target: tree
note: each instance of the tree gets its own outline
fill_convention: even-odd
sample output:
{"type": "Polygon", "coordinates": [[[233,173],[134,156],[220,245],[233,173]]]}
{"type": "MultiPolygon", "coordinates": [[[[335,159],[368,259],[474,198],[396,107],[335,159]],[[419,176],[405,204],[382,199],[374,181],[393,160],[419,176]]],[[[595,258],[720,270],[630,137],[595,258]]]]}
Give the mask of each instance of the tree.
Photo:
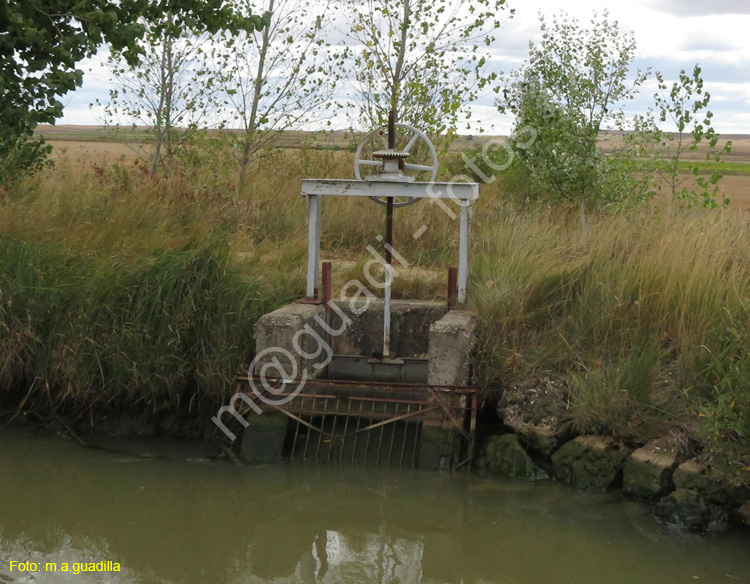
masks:
{"type": "Polygon", "coordinates": [[[234,134],[240,174],[240,189],[244,188],[251,163],[273,150],[273,146],[282,132],[320,122],[325,127],[328,107],[332,106],[331,98],[341,77],[341,69],[346,52],[342,47],[332,47],[326,38],[331,7],[328,3],[312,3],[307,0],[236,0],[235,7],[239,14],[261,11],[271,14],[268,25],[261,30],[243,33],[232,39],[225,38],[218,55],[227,105],[225,112],[225,125],[240,125],[240,134],[234,134]]]}
{"type": "Polygon", "coordinates": [[[638,157],[633,154],[640,141],[628,139],[617,152],[606,154],[597,144],[602,129],[625,130],[628,125],[622,108],[625,102],[633,99],[649,74],[638,70],[632,79],[630,70],[635,55],[636,43],[632,33],[622,33],[616,21],[610,22],[606,10],[600,19],[595,13],[590,28],[582,28],[577,20],[564,15],[554,18],[550,24],[540,15],[542,37],[539,43],[530,43],[530,56],[524,66],[509,77],[498,105],[500,111],[510,111],[517,116],[511,141],[517,159],[525,168],[536,187],[554,197],[577,202],[584,225],[586,203],[604,204],[638,195],[645,195],[645,189],[634,189],[632,183],[621,188],[606,179],[621,164],[636,164],[638,157]],[[528,127],[536,129],[537,138],[531,144],[525,143],[528,127]]]}
{"type": "Polygon", "coordinates": [[[146,31],[143,43],[142,58],[132,66],[121,53],[113,51],[107,61],[114,86],[110,91],[110,100],[105,106],[107,121],[118,126],[123,117],[133,120],[133,125],[145,125],[153,137],[153,150],[151,154],[150,170],[155,173],[160,165],[168,172],[174,156],[186,141],[207,124],[219,88],[214,71],[207,67],[205,52],[212,36],[208,33],[197,33],[170,26],[173,19],[172,14],[165,14],[159,23],[145,23],[146,31]]]}
{"type": "Polygon", "coordinates": [[[62,114],[63,106],[59,98],[81,85],[83,73],[77,66],[80,61],[91,55],[105,42],[124,55],[128,62],[135,63],[141,51],[138,41],[146,34],[141,18],[155,22],[160,14],[171,13],[175,15],[175,26],[188,26],[199,22],[211,33],[228,27],[255,29],[263,26],[265,19],[255,14],[241,19],[220,0],[4,0],[0,4],[0,19],[5,29],[0,36],[0,161],[0,184],[7,182],[24,170],[32,171],[39,168],[50,149],[32,135],[38,123],[54,123],[62,114]]]}
{"type": "MultiPolygon", "coordinates": [[[[710,102],[710,93],[704,91],[704,82],[700,66],[696,64],[691,74],[681,69],[678,80],[668,87],[661,72],[656,73],[659,90],[655,95],[655,102],[660,121],[673,123],[677,130],[676,134],[660,132],[659,137],[662,145],[671,150],[671,156],[665,160],[659,172],[667,184],[673,201],[680,201],[690,206],[700,203],[704,207],[718,207],[717,198],[719,193],[718,184],[723,176],[717,168],[707,178],[701,175],[699,165],[693,165],[690,169],[698,189],[682,186],[690,177],[683,174],[683,159],[686,152],[697,151],[699,146],[705,141],[711,150],[715,149],[719,141],[719,136],[712,126],[713,113],[707,109],[710,102]]],[[[723,154],[728,154],[731,150],[732,141],[727,141],[721,149],[706,153],[706,160],[719,163],[723,154]]],[[[723,197],[722,204],[729,205],[729,200],[723,197]]]]}
{"type": "Polygon", "coordinates": [[[366,127],[376,127],[386,123],[390,109],[395,110],[397,121],[415,126],[434,135],[454,132],[461,116],[467,119],[471,116],[467,107],[489,83],[496,79],[496,73],[487,71],[487,57],[480,49],[490,45],[495,38],[493,34],[501,25],[500,16],[506,7],[506,0],[366,0],[348,0],[352,19],[349,35],[356,45],[352,72],[357,96],[361,102],[360,122],[366,127]]]}

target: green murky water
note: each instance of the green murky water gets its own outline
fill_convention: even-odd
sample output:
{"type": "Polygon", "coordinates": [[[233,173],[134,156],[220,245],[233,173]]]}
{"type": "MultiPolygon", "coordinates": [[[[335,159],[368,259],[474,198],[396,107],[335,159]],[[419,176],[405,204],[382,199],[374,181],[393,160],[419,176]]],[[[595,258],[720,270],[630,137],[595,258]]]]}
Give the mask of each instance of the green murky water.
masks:
{"type": "Polygon", "coordinates": [[[537,484],[409,471],[347,467],[314,467],[286,464],[252,468],[201,460],[146,459],[81,448],[71,441],[54,437],[31,437],[27,431],[0,430],[0,582],[291,583],[367,583],[372,582],[540,584],[646,584],[750,582],[750,535],[740,532],[709,538],[670,534],[648,517],[643,507],[614,495],[588,495],[554,484],[537,484]],[[118,561],[122,572],[77,574],[45,571],[45,562],[68,563],[118,561]],[[40,570],[32,574],[9,571],[9,561],[39,562],[40,570]]]}

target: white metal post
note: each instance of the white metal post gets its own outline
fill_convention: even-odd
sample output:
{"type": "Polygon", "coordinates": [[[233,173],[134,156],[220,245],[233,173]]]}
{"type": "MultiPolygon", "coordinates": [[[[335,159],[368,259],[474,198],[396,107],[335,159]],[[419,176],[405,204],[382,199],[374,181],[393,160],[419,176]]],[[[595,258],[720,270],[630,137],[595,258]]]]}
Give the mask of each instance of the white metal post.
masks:
{"type": "Polygon", "coordinates": [[[459,257],[458,276],[458,304],[465,304],[468,280],[469,256],[469,226],[471,219],[472,201],[461,201],[460,220],[459,257]]]}
{"type": "Polygon", "coordinates": [[[316,231],[315,254],[315,286],[317,287],[321,280],[320,272],[321,270],[320,251],[320,247],[322,227],[322,214],[323,196],[317,196],[316,209],[316,231]]]}
{"type": "Polygon", "coordinates": [[[319,261],[320,253],[320,235],[321,213],[320,195],[308,195],[308,258],[307,273],[306,296],[311,299],[315,294],[315,290],[318,280],[319,261]]]}

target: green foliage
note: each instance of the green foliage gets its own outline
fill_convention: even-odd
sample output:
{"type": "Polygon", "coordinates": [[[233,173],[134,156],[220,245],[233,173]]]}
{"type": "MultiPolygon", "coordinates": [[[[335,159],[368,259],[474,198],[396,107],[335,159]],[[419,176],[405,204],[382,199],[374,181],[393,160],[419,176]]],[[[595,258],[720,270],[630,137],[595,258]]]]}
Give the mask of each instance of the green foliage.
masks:
{"type": "Polygon", "coordinates": [[[53,165],[51,161],[47,159],[52,147],[46,144],[43,138],[34,138],[32,129],[21,129],[17,131],[10,130],[0,136],[0,185],[7,185],[17,181],[25,175],[37,172],[43,168],[53,165]]]}
{"type": "Polygon", "coordinates": [[[745,457],[745,462],[750,464],[750,390],[750,339],[745,331],[747,326],[730,318],[723,331],[718,331],[712,350],[706,346],[704,354],[700,358],[705,364],[697,379],[697,389],[701,391],[702,402],[700,413],[702,420],[701,437],[712,453],[722,455],[730,458],[745,457]]]}
{"type": "Polygon", "coordinates": [[[223,238],[213,235],[184,249],[141,258],[112,261],[105,258],[95,259],[43,242],[31,242],[4,235],[0,244],[0,381],[5,391],[34,400],[48,393],[57,405],[76,411],[89,408],[172,409],[217,403],[230,392],[233,375],[248,361],[253,345],[253,326],[258,317],[273,304],[257,283],[242,278],[230,258],[230,251],[223,238]]]}
{"type": "Polygon", "coordinates": [[[604,433],[620,439],[644,441],[658,436],[667,430],[666,423],[676,417],[677,411],[669,402],[673,396],[655,396],[653,391],[655,372],[660,359],[658,349],[652,346],[636,347],[631,354],[615,363],[600,366],[584,372],[572,374],[570,378],[571,392],[571,413],[575,428],[582,433],[604,433]]]}
{"type": "Polygon", "coordinates": [[[435,135],[454,133],[461,117],[470,118],[466,106],[477,98],[480,92],[496,79],[496,74],[486,72],[487,59],[482,50],[494,40],[494,32],[501,26],[501,16],[507,7],[505,0],[475,0],[471,2],[440,0],[381,0],[365,3],[349,0],[352,17],[349,35],[359,46],[355,48],[352,74],[356,81],[356,96],[363,101],[359,122],[366,127],[377,127],[386,123],[391,109],[395,109],[398,122],[412,125],[435,135]]]}
{"type": "Polygon", "coordinates": [[[678,80],[669,87],[661,73],[655,73],[660,89],[655,95],[655,102],[660,122],[670,121],[677,127],[677,134],[659,132],[658,137],[664,147],[674,153],[661,164],[660,172],[667,184],[673,200],[688,206],[699,205],[705,208],[714,208],[720,205],[725,206],[729,204],[729,200],[723,197],[719,204],[719,182],[723,176],[720,169],[715,167],[708,177],[701,174],[701,168],[698,163],[691,165],[690,170],[696,187],[683,186],[689,177],[683,176],[684,164],[683,157],[686,152],[697,151],[699,146],[704,142],[713,150],[706,154],[705,160],[720,164],[722,156],[731,152],[731,141],[727,141],[722,148],[714,151],[719,141],[719,136],[712,126],[713,113],[708,108],[711,98],[710,93],[704,90],[704,83],[700,66],[696,64],[691,74],[681,69],[678,80]]]}
{"type": "Polygon", "coordinates": [[[142,50],[138,43],[146,31],[141,18],[151,22],[166,12],[178,15],[170,25],[174,28],[193,27],[199,24],[212,33],[227,27],[257,28],[262,26],[266,20],[256,15],[240,19],[220,0],[60,0],[8,0],[0,3],[0,20],[4,28],[0,38],[0,89],[3,93],[0,108],[0,134],[4,137],[0,143],[0,182],[4,183],[22,169],[21,163],[29,164],[28,171],[37,170],[48,150],[30,138],[38,123],[53,123],[62,115],[63,105],[59,98],[81,85],[83,73],[77,66],[81,60],[92,55],[105,41],[114,50],[121,53],[130,64],[135,63],[142,50]]]}
{"type": "Polygon", "coordinates": [[[646,143],[641,137],[642,121],[637,119],[631,124],[634,133],[614,155],[606,155],[597,143],[602,129],[625,130],[628,126],[623,109],[623,104],[632,99],[649,74],[640,71],[630,80],[636,45],[633,35],[622,33],[616,21],[610,21],[606,10],[600,19],[596,14],[589,28],[582,28],[578,21],[564,15],[554,18],[550,25],[540,16],[542,39],[539,44],[531,43],[529,61],[508,79],[502,98],[497,102],[500,110],[515,113],[516,120],[511,142],[514,153],[537,191],[549,197],[578,202],[582,215],[586,205],[606,205],[614,202],[635,201],[648,197],[648,177],[643,174],[643,148],[646,143]]]}

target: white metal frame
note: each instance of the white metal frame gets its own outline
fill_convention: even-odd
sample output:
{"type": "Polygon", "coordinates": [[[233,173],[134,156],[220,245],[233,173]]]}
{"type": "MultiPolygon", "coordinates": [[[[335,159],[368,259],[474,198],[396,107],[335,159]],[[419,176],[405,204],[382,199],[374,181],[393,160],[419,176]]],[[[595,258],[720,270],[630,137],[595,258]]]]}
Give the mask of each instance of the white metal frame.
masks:
{"type": "Polygon", "coordinates": [[[479,196],[479,183],[420,182],[402,183],[382,181],[342,180],[333,179],[304,179],[302,183],[302,195],[307,197],[309,218],[308,245],[308,259],[306,295],[313,298],[319,277],[321,218],[322,196],[396,197],[407,197],[415,199],[431,199],[452,200],[460,205],[458,288],[458,304],[465,304],[468,280],[470,223],[472,206],[479,196]]]}

